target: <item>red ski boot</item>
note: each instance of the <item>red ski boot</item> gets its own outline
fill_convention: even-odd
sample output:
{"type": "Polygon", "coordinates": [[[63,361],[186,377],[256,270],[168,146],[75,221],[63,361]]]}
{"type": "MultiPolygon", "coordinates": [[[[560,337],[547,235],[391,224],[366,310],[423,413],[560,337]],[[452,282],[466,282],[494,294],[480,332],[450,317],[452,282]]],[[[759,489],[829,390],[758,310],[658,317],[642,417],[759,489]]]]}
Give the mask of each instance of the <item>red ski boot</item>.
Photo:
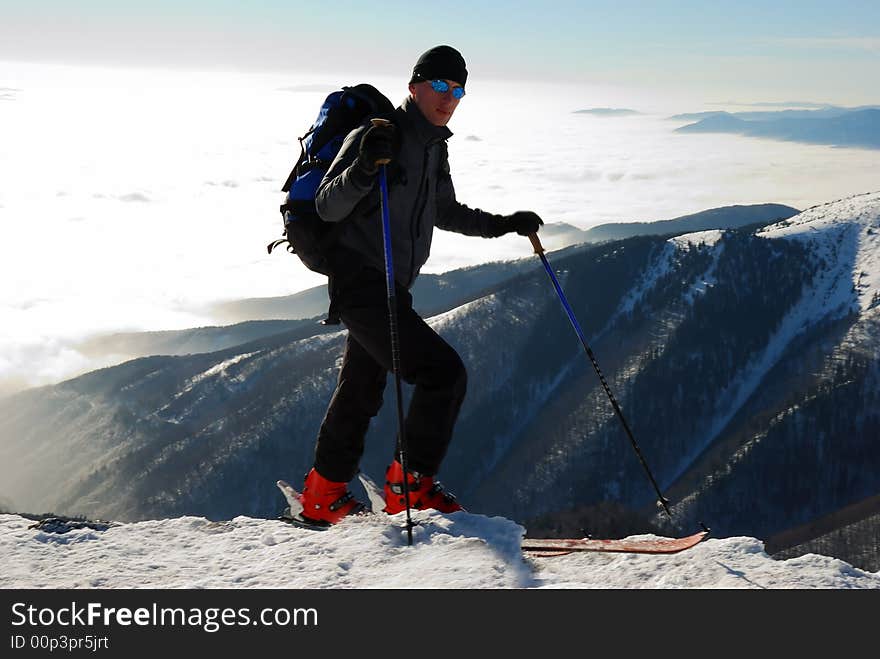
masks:
{"type": "MultiPolygon", "coordinates": [[[[435,509],[443,513],[449,513],[463,510],[462,506],[456,502],[455,497],[444,490],[443,486],[432,477],[415,472],[408,471],[408,488],[411,508],[420,510],[435,509]]],[[[389,514],[395,514],[402,511],[406,508],[403,486],[403,468],[399,461],[395,460],[387,469],[384,491],[386,505],[383,511],[389,514]]]]}
{"type": "Polygon", "coordinates": [[[306,477],[303,491],[300,498],[303,508],[301,515],[308,522],[330,525],[338,523],[345,516],[359,513],[365,511],[365,505],[354,498],[347,488],[347,483],[330,481],[321,476],[313,467],[306,477]]]}

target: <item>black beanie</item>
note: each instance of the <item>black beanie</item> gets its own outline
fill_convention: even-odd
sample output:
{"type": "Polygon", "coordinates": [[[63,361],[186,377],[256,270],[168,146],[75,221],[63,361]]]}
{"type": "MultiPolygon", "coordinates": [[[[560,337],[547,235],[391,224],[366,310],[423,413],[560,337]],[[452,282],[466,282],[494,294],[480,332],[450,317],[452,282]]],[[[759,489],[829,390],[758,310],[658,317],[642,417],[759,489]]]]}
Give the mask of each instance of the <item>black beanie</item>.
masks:
{"type": "Polygon", "coordinates": [[[421,55],[414,68],[410,83],[426,80],[442,79],[457,82],[464,88],[468,75],[464,59],[457,50],[449,46],[441,45],[427,51],[421,55]]]}

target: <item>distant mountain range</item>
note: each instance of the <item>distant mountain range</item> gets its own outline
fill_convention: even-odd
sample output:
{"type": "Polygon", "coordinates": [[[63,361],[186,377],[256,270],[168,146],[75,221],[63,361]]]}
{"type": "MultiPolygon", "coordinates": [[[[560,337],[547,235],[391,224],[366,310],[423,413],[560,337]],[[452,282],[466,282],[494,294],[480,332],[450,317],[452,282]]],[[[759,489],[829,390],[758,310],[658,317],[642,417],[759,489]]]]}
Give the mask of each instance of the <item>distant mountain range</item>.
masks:
{"type": "Polygon", "coordinates": [[[755,205],[739,205],[716,208],[667,220],[650,222],[612,223],[602,224],[584,231],[582,237],[584,242],[600,242],[644,235],[680,234],[717,229],[737,229],[750,225],[761,225],[790,218],[800,212],[797,208],[779,204],[757,204],[755,205]]]}
{"type": "MultiPolygon", "coordinates": [[[[880,193],[870,193],[815,207],[767,226],[646,236],[569,247],[548,256],[649,464],[672,507],[676,527],[693,530],[703,521],[719,535],[774,536],[880,493],[880,277],[880,193]]],[[[240,514],[273,517],[280,507],[275,479],[300,480],[313,459],[314,438],[335,383],[344,334],[311,323],[210,353],[147,357],[0,400],[0,498],[8,510],[61,512],[124,520],[193,514],[218,519],[240,514]]],[[[440,477],[472,512],[506,516],[523,523],[595,509],[597,517],[584,517],[585,533],[600,526],[599,515],[648,520],[658,529],[670,527],[654,506],[654,494],[541,267],[532,259],[495,273],[491,284],[479,268],[443,275],[459,286],[445,298],[448,309],[429,321],[460,353],[469,370],[469,393],[440,477]]],[[[362,469],[379,479],[391,456],[395,424],[393,405],[387,404],[370,428],[362,469]]],[[[853,531],[846,542],[871,542],[853,531]]]]}
{"type": "Polygon", "coordinates": [[[583,109],[575,111],[574,114],[586,114],[603,117],[622,117],[635,116],[640,114],[638,111],[630,109],[620,108],[593,108],[589,109],[583,109]]]}
{"type": "Polygon", "coordinates": [[[224,326],[213,326],[179,330],[132,332],[121,332],[95,336],[76,344],[76,349],[84,355],[92,358],[107,355],[126,355],[130,358],[153,355],[183,355],[217,351],[272,335],[302,330],[303,337],[315,335],[317,320],[255,320],[224,326]]]}
{"type": "MultiPolygon", "coordinates": [[[[457,303],[480,295],[484,290],[521,273],[527,266],[523,260],[506,262],[496,262],[464,268],[439,275],[421,273],[413,287],[414,301],[417,310],[424,315],[433,315],[449,309],[457,303]]],[[[228,322],[243,322],[247,320],[299,319],[325,317],[328,306],[327,285],[321,285],[287,296],[245,299],[222,303],[212,307],[208,312],[228,322]]]]}
{"type": "Polygon", "coordinates": [[[849,108],[834,106],[818,106],[814,109],[792,109],[768,111],[746,111],[731,113],[723,111],[713,111],[694,113],[687,113],[671,116],[669,120],[682,121],[698,121],[715,117],[731,116],[746,121],[769,121],[782,119],[821,118],[832,118],[866,110],[880,110],[880,106],[861,106],[853,108],[849,108]]]}
{"type": "Polygon", "coordinates": [[[678,133],[731,133],[755,137],[849,147],[880,148],[880,106],[865,106],[857,108],[845,108],[831,107],[814,110],[789,110],[774,112],[745,112],[739,113],[717,112],[677,115],[671,119],[697,122],[675,129],[678,133]]]}
{"type": "MultiPolygon", "coordinates": [[[[642,235],[658,235],[716,229],[733,229],[752,224],[764,224],[788,218],[798,213],[798,209],[779,204],[733,205],[712,209],[672,219],[649,222],[615,223],[604,224],[585,230],[566,223],[549,223],[541,228],[540,236],[544,247],[550,251],[589,242],[600,242],[642,235]]],[[[472,299],[485,289],[499,284],[532,268],[534,259],[528,258],[523,260],[487,264],[456,270],[439,275],[423,274],[419,276],[413,290],[416,308],[422,315],[433,315],[452,308],[455,303],[472,299]]],[[[317,286],[289,296],[237,300],[216,305],[209,310],[211,314],[229,323],[262,320],[316,318],[327,312],[327,286],[317,286]]]]}

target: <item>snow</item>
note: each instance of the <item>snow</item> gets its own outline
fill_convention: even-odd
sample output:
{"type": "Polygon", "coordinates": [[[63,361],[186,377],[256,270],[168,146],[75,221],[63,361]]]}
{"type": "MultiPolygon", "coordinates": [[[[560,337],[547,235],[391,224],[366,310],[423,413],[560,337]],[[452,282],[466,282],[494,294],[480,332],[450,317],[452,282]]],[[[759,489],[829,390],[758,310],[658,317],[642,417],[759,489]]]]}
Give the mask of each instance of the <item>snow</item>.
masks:
{"type": "Polygon", "coordinates": [[[680,248],[686,249],[690,245],[699,245],[703,244],[709,246],[713,246],[727,233],[723,230],[706,230],[686,234],[670,238],[668,242],[676,245],[680,248]]]}
{"type": "Polygon", "coordinates": [[[674,264],[674,258],[678,250],[672,241],[667,241],[641,277],[639,281],[622,299],[617,309],[603,329],[602,334],[614,323],[621,314],[630,313],[650,290],[654,288],[659,280],[670,272],[674,264]]]}
{"type": "Polygon", "coordinates": [[[230,367],[259,353],[259,351],[239,355],[221,362],[213,366],[202,373],[191,378],[186,384],[184,388],[176,397],[179,397],[193,389],[199,383],[208,378],[216,376],[223,378],[228,377],[227,370],[230,367]]]}
{"type": "Polygon", "coordinates": [[[781,238],[797,240],[815,245],[817,254],[829,265],[820,284],[823,288],[816,297],[822,304],[815,313],[837,308],[845,311],[851,304],[851,293],[854,288],[858,299],[857,310],[865,311],[871,307],[873,298],[880,293],[880,191],[855,196],[811,208],[788,220],[767,227],[757,235],[767,238],[781,238]]]}
{"type": "Polygon", "coordinates": [[[714,284],[714,270],[723,245],[717,245],[726,232],[722,230],[706,230],[675,236],[667,240],[662,250],[657,254],[632,290],[626,294],[604,329],[602,334],[615,322],[620,315],[631,312],[650,291],[656,286],[658,281],[672,270],[678,255],[694,246],[703,245],[713,249],[713,260],[707,272],[695,280],[686,296],[688,302],[692,303],[695,296],[705,292],[706,288],[714,284]]]}
{"type": "Polygon", "coordinates": [[[584,553],[546,558],[524,558],[519,547],[525,529],[508,519],[461,512],[445,515],[430,511],[414,511],[413,546],[407,544],[403,513],[391,518],[381,514],[351,518],[324,532],[296,528],[279,521],[239,517],[221,522],[192,516],[115,525],[102,531],[85,528],[59,534],[28,528],[34,523],[17,515],[0,515],[0,588],[213,588],[378,589],[401,588],[454,589],[852,589],[880,589],[880,572],[865,572],[837,559],[811,554],[783,561],[768,557],[760,540],[746,537],[711,538],[687,551],[671,555],[584,553]]]}

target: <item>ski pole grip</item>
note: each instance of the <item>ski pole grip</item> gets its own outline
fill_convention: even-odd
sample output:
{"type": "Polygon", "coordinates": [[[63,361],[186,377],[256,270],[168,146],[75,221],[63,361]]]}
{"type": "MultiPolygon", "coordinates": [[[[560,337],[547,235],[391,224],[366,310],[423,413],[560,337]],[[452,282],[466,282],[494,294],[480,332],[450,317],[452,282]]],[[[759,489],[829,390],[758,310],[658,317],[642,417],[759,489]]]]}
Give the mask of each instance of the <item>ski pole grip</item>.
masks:
{"type": "MultiPolygon", "coordinates": [[[[390,125],[391,123],[389,120],[381,118],[372,118],[371,122],[373,126],[382,127],[390,125]]],[[[382,158],[375,161],[375,165],[387,165],[392,160],[388,158],[382,158]]]]}
{"type": "Polygon", "coordinates": [[[527,236],[531,242],[533,247],[536,254],[541,254],[545,251],[541,243],[537,233],[532,233],[527,236]]]}

